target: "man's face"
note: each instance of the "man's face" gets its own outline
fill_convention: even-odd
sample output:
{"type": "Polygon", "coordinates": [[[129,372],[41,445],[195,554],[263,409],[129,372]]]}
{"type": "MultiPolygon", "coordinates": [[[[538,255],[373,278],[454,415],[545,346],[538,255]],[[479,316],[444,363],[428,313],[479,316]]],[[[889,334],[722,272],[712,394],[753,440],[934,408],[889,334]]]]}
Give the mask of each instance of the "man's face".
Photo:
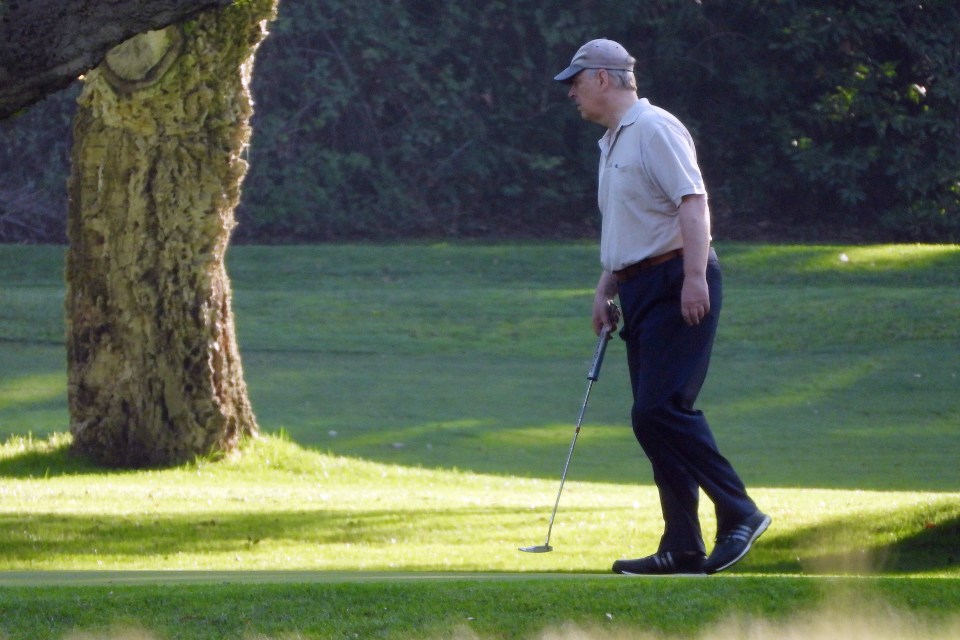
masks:
{"type": "Polygon", "coordinates": [[[567,96],[575,103],[582,118],[589,121],[598,122],[600,117],[601,97],[599,72],[592,70],[583,70],[573,78],[567,96]]]}

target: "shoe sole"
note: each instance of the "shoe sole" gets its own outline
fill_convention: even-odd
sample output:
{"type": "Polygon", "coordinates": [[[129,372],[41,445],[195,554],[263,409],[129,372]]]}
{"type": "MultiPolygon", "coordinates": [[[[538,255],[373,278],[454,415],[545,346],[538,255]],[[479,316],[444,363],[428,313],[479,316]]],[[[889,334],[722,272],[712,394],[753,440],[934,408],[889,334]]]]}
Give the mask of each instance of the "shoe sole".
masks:
{"type": "Polygon", "coordinates": [[[706,559],[702,554],[692,554],[701,556],[697,561],[687,556],[691,554],[676,554],[668,551],[662,554],[658,553],[638,561],[620,560],[614,563],[612,569],[615,574],[630,576],[660,576],[683,575],[705,575],[702,566],[706,559]],[[626,565],[636,565],[644,562],[649,566],[649,570],[634,570],[626,565]],[[678,566],[677,558],[681,560],[679,564],[688,564],[695,565],[689,568],[678,566]]]}
{"type": "Polygon", "coordinates": [[[772,518],[767,514],[764,519],[760,524],[747,542],[742,552],[736,557],[727,563],[717,568],[705,568],[705,572],[711,575],[722,571],[732,566],[744,557],[750,550],[754,542],[765,532],[772,522],[772,518]]]}
{"type": "Polygon", "coordinates": [[[634,573],[622,571],[617,573],[621,575],[632,577],[702,577],[707,575],[704,571],[694,572],[660,573],[634,573]]]}

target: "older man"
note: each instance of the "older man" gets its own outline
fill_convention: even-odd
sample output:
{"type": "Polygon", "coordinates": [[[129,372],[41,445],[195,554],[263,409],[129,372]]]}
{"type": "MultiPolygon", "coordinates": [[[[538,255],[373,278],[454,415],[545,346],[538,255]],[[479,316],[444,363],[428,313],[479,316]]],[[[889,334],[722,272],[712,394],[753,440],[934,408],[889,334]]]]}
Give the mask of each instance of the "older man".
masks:
{"type": "Polygon", "coordinates": [[[632,421],[635,436],[652,464],[654,480],[658,488],[665,527],[656,553],[642,558],[615,561],[613,572],[634,575],[693,573],[717,573],[741,559],[772,521],[756,506],[731,464],[720,453],[704,415],[693,407],[707,372],[722,299],[720,267],[711,243],[707,194],[690,134],[676,117],[638,97],[633,69],[635,61],[619,43],[599,38],[583,45],[555,80],[569,85],[569,96],[584,119],[602,125],[607,131],[601,139],[598,198],[602,221],[600,255],[603,271],[596,288],[592,319],[595,331],[615,328],[607,303],[618,296],[624,319],[620,335],[625,341],[633,394],[632,421]],[[698,504],[700,488],[714,503],[717,521],[717,540],[708,559],[700,528],[698,504]]]}

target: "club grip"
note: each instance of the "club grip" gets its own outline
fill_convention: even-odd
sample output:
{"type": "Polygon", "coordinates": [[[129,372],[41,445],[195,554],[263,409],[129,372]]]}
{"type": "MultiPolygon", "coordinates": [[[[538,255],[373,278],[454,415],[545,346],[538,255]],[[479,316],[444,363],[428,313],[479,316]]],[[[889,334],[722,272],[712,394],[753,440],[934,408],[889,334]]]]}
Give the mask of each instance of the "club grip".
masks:
{"type": "Polygon", "coordinates": [[[588,380],[595,381],[598,379],[605,353],[607,344],[611,337],[608,330],[605,327],[600,334],[590,369],[587,376],[588,380]]]}

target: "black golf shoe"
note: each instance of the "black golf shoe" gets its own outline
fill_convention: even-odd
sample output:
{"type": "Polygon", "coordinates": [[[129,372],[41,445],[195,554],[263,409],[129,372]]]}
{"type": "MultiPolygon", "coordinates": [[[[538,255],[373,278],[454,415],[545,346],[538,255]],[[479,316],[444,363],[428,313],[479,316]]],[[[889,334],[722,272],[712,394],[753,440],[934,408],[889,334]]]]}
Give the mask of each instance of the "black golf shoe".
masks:
{"type": "Polygon", "coordinates": [[[715,546],[704,566],[704,571],[709,574],[714,574],[730,567],[744,557],[750,549],[752,545],[771,524],[771,518],[759,510],[740,524],[726,531],[718,533],[715,546]]]}
{"type": "Polygon", "coordinates": [[[704,574],[705,555],[699,551],[685,552],[671,552],[667,551],[654,554],[643,558],[635,559],[617,560],[613,565],[612,569],[614,573],[626,575],[667,575],[690,574],[704,574]]]}

